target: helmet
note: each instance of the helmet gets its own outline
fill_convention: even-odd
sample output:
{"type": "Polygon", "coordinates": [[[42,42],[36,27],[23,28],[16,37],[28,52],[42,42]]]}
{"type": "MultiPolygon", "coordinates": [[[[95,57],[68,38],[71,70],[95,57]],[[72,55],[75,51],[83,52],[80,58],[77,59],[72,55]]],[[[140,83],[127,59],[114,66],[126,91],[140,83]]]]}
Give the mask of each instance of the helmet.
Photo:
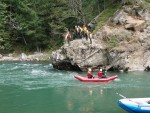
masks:
{"type": "Polygon", "coordinates": [[[92,71],[91,67],[90,69],[89,67],[88,71],[92,71]]]}

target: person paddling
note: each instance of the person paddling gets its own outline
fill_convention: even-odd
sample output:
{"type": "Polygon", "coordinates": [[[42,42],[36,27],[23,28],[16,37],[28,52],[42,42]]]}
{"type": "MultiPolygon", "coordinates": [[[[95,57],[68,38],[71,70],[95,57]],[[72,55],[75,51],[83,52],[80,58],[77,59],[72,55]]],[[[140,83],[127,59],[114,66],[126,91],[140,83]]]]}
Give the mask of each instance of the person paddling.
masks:
{"type": "Polygon", "coordinates": [[[92,73],[92,69],[90,68],[89,68],[87,73],[87,77],[91,79],[91,78],[95,78],[94,77],[92,73]]]}

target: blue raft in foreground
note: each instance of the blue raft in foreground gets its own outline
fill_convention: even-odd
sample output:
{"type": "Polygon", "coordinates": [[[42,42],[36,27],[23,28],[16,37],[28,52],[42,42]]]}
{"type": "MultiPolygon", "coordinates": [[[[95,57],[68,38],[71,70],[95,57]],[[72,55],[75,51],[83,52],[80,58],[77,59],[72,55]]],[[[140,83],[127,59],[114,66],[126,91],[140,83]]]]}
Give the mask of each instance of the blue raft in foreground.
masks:
{"type": "Polygon", "coordinates": [[[123,99],[120,99],[118,102],[119,106],[130,113],[150,113],[150,105],[149,101],[150,103],[150,98],[127,98],[123,99]]]}

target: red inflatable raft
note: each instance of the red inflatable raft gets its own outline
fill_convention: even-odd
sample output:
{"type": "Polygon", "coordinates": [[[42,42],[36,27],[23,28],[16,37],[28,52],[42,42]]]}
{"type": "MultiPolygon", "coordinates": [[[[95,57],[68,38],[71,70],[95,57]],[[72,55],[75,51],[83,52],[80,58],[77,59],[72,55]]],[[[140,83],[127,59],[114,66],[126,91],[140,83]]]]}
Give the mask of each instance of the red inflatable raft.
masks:
{"type": "Polygon", "coordinates": [[[117,78],[119,77],[116,75],[110,77],[104,78],[93,78],[89,79],[89,78],[76,75],[74,75],[74,78],[78,79],[79,81],[86,82],[108,82],[113,80],[117,78]]]}

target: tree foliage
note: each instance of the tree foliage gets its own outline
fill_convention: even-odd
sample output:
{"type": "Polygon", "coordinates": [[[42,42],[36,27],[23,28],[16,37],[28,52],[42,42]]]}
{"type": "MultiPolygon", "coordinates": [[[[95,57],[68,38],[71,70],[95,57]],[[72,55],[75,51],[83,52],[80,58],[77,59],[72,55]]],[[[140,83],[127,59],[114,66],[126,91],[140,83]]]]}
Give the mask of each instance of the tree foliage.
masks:
{"type": "Polygon", "coordinates": [[[27,50],[36,50],[40,51],[40,50],[53,48],[55,46],[59,46],[62,44],[63,40],[63,33],[68,29],[69,29],[73,28],[75,24],[83,24],[87,23],[93,18],[110,5],[111,5],[113,1],[121,1],[119,0],[1,0],[0,3],[0,20],[1,18],[0,25],[0,50],[9,50],[13,49],[17,47],[27,50]]]}
{"type": "Polygon", "coordinates": [[[0,20],[1,18],[0,23],[0,49],[2,50],[6,49],[4,48],[10,49],[11,44],[9,43],[11,42],[9,38],[11,37],[9,37],[10,33],[9,31],[8,33],[8,26],[7,28],[9,21],[8,22],[9,14],[7,10],[7,4],[6,4],[1,1],[0,2],[0,20]]]}

